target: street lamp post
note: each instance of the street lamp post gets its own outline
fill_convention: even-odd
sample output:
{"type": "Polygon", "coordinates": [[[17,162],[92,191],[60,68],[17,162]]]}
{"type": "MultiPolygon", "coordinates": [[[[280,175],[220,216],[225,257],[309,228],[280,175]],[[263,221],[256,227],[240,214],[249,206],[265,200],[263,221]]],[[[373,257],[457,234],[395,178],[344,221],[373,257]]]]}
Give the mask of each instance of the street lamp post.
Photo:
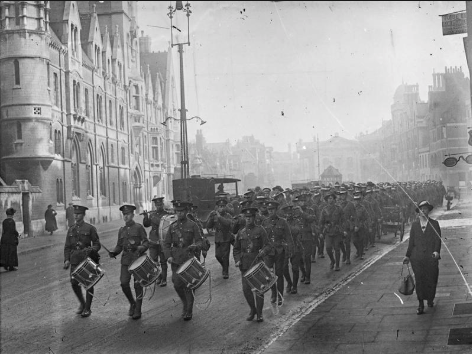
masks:
{"type": "Polygon", "coordinates": [[[189,30],[189,18],[191,13],[190,6],[188,2],[183,7],[182,1],[176,1],[176,5],[175,10],[171,5],[168,7],[169,11],[168,15],[171,22],[170,30],[171,28],[171,48],[178,45],[178,50],[180,57],[180,85],[181,97],[180,120],[181,160],[181,177],[184,181],[184,189],[181,198],[183,200],[189,200],[190,196],[188,192],[188,184],[186,180],[189,178],[189,161],[187,127],[184,84],[183,55],[183,45],[190,45],[189,30]],[[174,26],[172,22],[174,15],[178,11],[183,11],[187,17],[187,41],[182,43],[173,43],[173,27],[180,32],[182,31],[174,26]]]}

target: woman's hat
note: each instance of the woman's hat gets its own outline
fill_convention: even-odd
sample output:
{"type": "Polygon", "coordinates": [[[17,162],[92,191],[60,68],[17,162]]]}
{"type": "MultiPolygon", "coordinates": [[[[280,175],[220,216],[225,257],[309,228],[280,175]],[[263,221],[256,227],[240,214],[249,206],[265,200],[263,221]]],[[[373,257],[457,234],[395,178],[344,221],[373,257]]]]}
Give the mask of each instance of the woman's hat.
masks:
{"type": "Polygon", "coordinates": [[[424,206],[427,206],[429,209],[430,212],[434,207],[433,205],[428,202],[430,201],[424,200],[417,204],[416,213],[419,213],[419,209],[424,206]]]}
{"type": "Polygon", "coordinates": [[[16,212],[17,211],[13,208],[8,208],[6,211],[6,215],[9,216],[14,215],[16,212]]]}

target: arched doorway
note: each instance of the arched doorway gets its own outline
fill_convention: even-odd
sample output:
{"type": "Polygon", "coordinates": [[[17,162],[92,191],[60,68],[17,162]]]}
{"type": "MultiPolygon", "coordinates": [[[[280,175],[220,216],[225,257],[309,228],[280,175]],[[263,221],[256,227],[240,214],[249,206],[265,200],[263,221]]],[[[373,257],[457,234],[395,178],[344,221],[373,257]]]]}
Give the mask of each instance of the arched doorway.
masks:
{"type": "Polygon", "coordinates": [[[137,213],[139,213],[142,205],[142,201],[143,197],[142,192],[142,181],[141,174],[138,168],[139,167],[136,167],[133,176],[133,202],[137,209],[137,213]]]}

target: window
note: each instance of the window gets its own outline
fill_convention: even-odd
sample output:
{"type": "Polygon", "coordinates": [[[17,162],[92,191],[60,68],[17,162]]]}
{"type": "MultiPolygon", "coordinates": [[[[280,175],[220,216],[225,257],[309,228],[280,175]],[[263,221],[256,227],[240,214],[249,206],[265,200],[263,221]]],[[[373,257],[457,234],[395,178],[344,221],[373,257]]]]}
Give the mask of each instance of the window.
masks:
{"type": "Polygon", "coordinates": [[[79,169],[79,152],[77,147],[75,143],[72,144],[71,157],[71,164],[72,186],[72,196],[80,197],[80,190],[79,169]]]}
{"type": "Polygon", "coordinates": [[[77,108],[76,96],[77,97],[76,93],[77,87],[77,85],[75,79],[73,82],[73,108],[75,112],[77,108]]]}
{"type": "Polygon", "coordinates": [[[138,85],[134,85],[134,91],[133,100],[134,104],[132,108],[132,109],[139,110],[140,110],[140,106],[139,87],[138,85]]]}
{"type": "Polygon", "coordinates": [[[102,98],[101,96],[97,94],[97,120],[98,122],[102,122],[102,98]]]}
{"type": "Polygon", "coordinates": [[[20,25],[20,6],[18,1],[16,1],[15,4],[15,25],[18,26],[20,25]]]}
{"type": "Polygon", "coordinates": [[[116,204],[116,193],[115,186],[115,182],[113,182],[112,185],[112,190],[113,204],[116,204]]]}
{"type": "Polygon", "coordinates": [[[120,106],[120,128],[123,132],[125,129],[124,112],[124,111],[122,106],[120,106]]]}
{"type": "Polygon", "coordinates": [[[47,80],[48,88],[50,88],[50,65],[51,64],[47,63],[47,80]]]}
{"type": "Polygon", "coordinates": [[[55,154],[57,154],[61,155],[62,153],[62,136],[61,131],[57,130],[55,130],[54,135],[54,147],[55,154]]]}
{"type": "Polygon", "coordinates": [[[76,107],[79,108],[81,107],[80,100],[80,84],[81,83],[77,82],[76,87],[76,98],[75,96],[76,103],[76,107]]]}
{"type": "Polygon", "coordinates": [[[87,150],[87,159],[86,163],[87,177],[87,195],[93,196],[94,194],[93,181],[93,156],[91,147],[89,144],[89,148],[87,150]]]}
{"type": "Polygon", "coordinates": [[[58,77],[57,73],[54,73],[54,105],[59,106],[59,92],[58,81],[58,77]]]}
{"type": "Polygon", "coordinates": [[[14,65],[15,81],[15,85],[20,85],[20,73],[19,62],[16,58],[14,61],[14,65]]]}
{"type": "Polygon", "coordinates": [[[125,149],[123,146],[121,149],[121,161],[122,165],[126,165],[126,162],[125,149]]]}
{"type": "Polygon", "coordinates": [[[158,153],[158,138],[156,137],[152,137],[152,159],[155,160],[159,160],[158,153]]]}
{"type": "Polygon", "coordinates": [[[17,130],[17,140],[22,140],[22,127],[21,122],[17,122],[16,126],[17,130]]]}
{"type": "Polygon", "coordinates": [[[85,114],[88,118],[89,116],[89,94],[88,89],[85,89],[84,96],[85,94],[85,114]]]}
{"type": "Polygon", "coordinates": [[[126,203],[127,201],[127,182],[122,182],[122,190],[123,202],[126,203]]]}
{"type": "Polygon", "coordinates": [[[112,102],[113,101],[109,100],[109,114],[110,126],[113,126],[113,113],[112,102]]]}
{"type": "Polygon", "coordinates": [[[103,152],[103,150],[101,150],[100,152],[100,156],[99,175],[100,191],[100,195],[104,196],[108,195],[106,193],[106,185],[105,166],[105,156],[103,152]]]}
{"type": "Polygon", "coordinates": [[[111,144],[110,155],[112,156],[110,156],[111,158],[110,159],[112,164],[114,164],[115,160],[114,162],[114,146],[115,145],[111,144]]]}
{"type": "Polygon", "coordinates": [[[61,194],[60,189],[60,183],[59,179],[56,179],[56,202],[59,204],[61,202],[60,195],[61,194]]]}

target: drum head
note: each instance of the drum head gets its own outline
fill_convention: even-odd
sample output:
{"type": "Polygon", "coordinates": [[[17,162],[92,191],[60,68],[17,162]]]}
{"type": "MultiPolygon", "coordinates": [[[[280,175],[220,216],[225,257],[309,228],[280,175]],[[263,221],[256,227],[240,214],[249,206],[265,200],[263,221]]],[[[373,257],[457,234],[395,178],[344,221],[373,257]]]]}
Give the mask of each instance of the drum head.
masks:
{"type": "Polygon", "coordinates": [[[184,271],[188,268],[189,268],[192,263],[196,260],[195,258],[191,258],[185,262],[178,268],[177,273],[178,274],[182,273],[184,271]]]}
{"type": "Polygon", "coordinates": [[[147,257],[147,255],[143,255],[137,259],[130,265],[128,269],[131,270],[133,270],[139,267],[146,261],[147,257]]]}
{"type": "Polygon", "coordinates": [[[250,268],[244,275],[245,276],[255,273],[256,271],[262,267],[263,263],[261,262],[258,263],[250,268]]]}

